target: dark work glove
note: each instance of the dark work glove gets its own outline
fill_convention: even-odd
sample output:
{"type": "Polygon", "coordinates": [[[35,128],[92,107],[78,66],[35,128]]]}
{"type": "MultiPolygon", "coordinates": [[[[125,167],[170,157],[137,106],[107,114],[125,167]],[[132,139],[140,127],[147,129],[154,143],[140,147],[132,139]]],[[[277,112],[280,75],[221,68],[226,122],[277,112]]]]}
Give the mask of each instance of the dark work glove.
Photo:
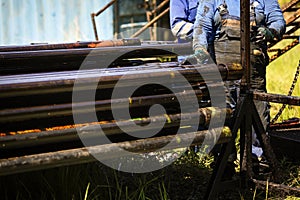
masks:
{"type": "Polygon", "coordinates": [[[273,41],[274,40],[276,35],[276,31],[274,29],[270,29],[266,27],[260,27],[257,29],[257,33],[255,39],[255,43],[260,43],[266,41],[266,42],[271,41],[273,41]]]}
{"type": "Polygon", "coordinates": [[[209,62],[210,56],[208,52],[204,49],[199,49],[195,50],[194,54],[190,55],[191,56],[186,56],[185,58],[180,61],[179,60],[179,65],[182,65],[190,63],[193,64],[207,64],[209,62]]]}

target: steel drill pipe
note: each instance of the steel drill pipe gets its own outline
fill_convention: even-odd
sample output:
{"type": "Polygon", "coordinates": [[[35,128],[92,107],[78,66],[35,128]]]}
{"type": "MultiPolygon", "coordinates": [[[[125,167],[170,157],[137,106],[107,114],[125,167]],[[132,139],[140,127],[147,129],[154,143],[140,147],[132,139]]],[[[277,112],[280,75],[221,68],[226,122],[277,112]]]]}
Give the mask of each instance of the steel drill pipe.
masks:
{"type": "Polygon", "coordinates": [[[158,124],[165,123],[164,127],[164,132],[168,132],[168,134],[176,134],[175,130],[169,128],[177,127],[181,124],[186,125],[183,127],[179,127],[180,133],[184,133],[189,132],[193,129],[192,125],[198,125],[202,127],[207,127],[210,123],[213,115],[215,124],[219,118],[220,120],[225,113],[228,119],[232,111],[228,109],[209,108],[200,108],[198,112],[165,115],[133,119],[114,122],[106,122],[81,124],[63,127],[59,127],[57,131],[55,126],[52,131],[43,131],[17,135],[9,135],[0,137],[0,149],[2,152],[17,149],[37,146],[58,144],[66,142],[80,140],[76,128],[80,130],[80,136],[90,140],[93,145],[99,145],[99,139],[103,136],[99,133],[100,127],[106,137],[108,136],[112,139],[118,135],[117,141],[126,141],[133,138],[121,131],[120,126],[130,128],[133,120],[137,127],[131,130],[132,132],[149,131],[153,131],[153,128],[145,126],[151,123],[158,124]],[[199,121],[195,121],[195,119],[199,119],[199,121]],[[169,129],[169,131],[165,131],[165,130],[169,129]]]}
{"type": "MultiPolygon", "coordinates": [[[[194,133],[179,134],[171,136],[164,136],[153,138],[143,139],[132,141],[100,145],[90,147],[73,149],[61,151],[38,154],[4,159],[0,159],[0,175],[6,175],[37,170],[83,163],[95,161],[94,155],[101,155],[102,159],[110,159],[125,156],[123,150],[121,154],[120,149],[124,149],[128,152],[145,153],[153,151],[166,146],[171,140],[175,139],[179,143],[167,146],[170,149],[182,147],[179,145],[185,143],[193,139],[192,145],[201,144],[205,139],[209,138],[212,140],[216,140],[216,133],[219,130],[211,130],[209,131],[200,131],[194,134],[194,133]]],[[[230,133],[223,131],[216,143],[219,144],[228,142],[231,137],[230,133]]]]}
{"type": "Polygon", "coordinates": [[[26,73],[45,72],[69,70],[78,70],[87,56],[90,62],[89,69],[103,67],[109,67],[107,63],[107,58],[115,58],[110,65],[120,65],[119,63],[122,59],[139,58],[149,58],[165,56],[173,56],[177,54],[182,55],[191,54],[192,52],[191,44],[165,44],[153,45],[144,44],[146,45],[132,46],[120,46],[116,47],[94,48],[61,49],[55,50],[31,51],[5,52],[0,52],[0,75],[19,74],[26,73]]]}
{"type": "MultiPolygon", "coordinates": [[[[0,106],[0,110],[3,110],[20,108],[20,109],[24,108],[33,107],[31,108],[41,107],[49,105],[51,107],[56,104],[56,105],[60,105],[64,106],[66,104],[70,104],[71,102],[78,103],[72,100],[73,96],[73,92],[59,92],[59,91],[55,93],[55,99],[52,93],[48,93],[32,95],[31,94],[21,97],[22,101],[16,96],[12,96],[5,98],[0,98],[1,103],[0,106]]],[[[168,89],[157,85],[147,85],[139,87],[132,95],[124,96],[119,98],[125,98],[129,99],[133,97],[144,97],[158,95],[174,93],[178,93],[186,91],[192,91],[192,87],[195,91],[200,90],[203,92],[203,97],[209,96],[208,92],[208,88],[204,85],[203,87],[200,83],[195,82],[185,85],[177,85],[169,89],[173,89],[175,90],[172,92],[168,89]]],[[[83,100],[83,101],[102,101],[106,100],[109,103],[107,100],[111,98],[112,93],[114,90],[114,88],[110,88],[108,89],[102,89],[96,90],[95,98],[91,99],[83,100]]],[[[224,84],[222,83],[214,83],[214,85],[210,84],[210,88],[218,89],[222,89],[224,84]]],[[[83,93],[88,92],[86,89],[83,93]]]]}
{"type": "Polygon", "coordinates": [[[30,51],[51,50],[65,49],[86,48],[105,47],[126,46],[134,46],[141,45],[141,41],[137,38],[131,38],[127,39],[108,40],[98,41],[82,42],[68,43],[48,44],[37,44],[33,45],[13,46],[0,46],[0,53],[4,52],[8,52],[17,51],[17,52],[24,51],[30,51]]]}
{"type": "MultiPolygon", "coordinates": [[[[98,89],[113,88],[119,79],[122,78],[127,83],[122,85],[124,87],[131,86],[135,86],[138,81],[143,82],[146,80],[150,80],[153,82],[159,82],[160,84],[169,83],[172,81],[179,84],[179,82],[187,80],[193,82],[203,82],[204,80],[201,76],[205,78],[210,81],[220,81],[215,74],[214,65],[177,67],[177,63],[167,63],[163,64],[154,64],[147,66],[142,66],[122,68],[100,69],[65,72],[47,73],[24,75],[4,76],[0,77],[0,98],[9,97],[14,97],[27,95],[64,92],[72,92],[75,81],[79,84],[76,85],[76,91],[91,89],[96,84],[98,84],[98,89]],[[179,76],[184,76],[186,80],[178,79],[178,74],[182,74],[179,76]],[[199,72],[201,70],[201,75],[200,77],[199,72]]],[[[242,75],[243,71],[239,69],[236,73],[230,73],[230,71],[222,65],[219,65],[219,71],[224,81],[225,80],[234,80],[239,79],[242,75]]]]}
{"type": "Polygon", "coordinates": [[[192,101],[190,97],[195,95],[199,99],[199,103],[201,107],[207,107],[208,103],[203,101],[202,106],[200,101],[205,94],[200,90],[192,91],[186,91],[178,93],[172,94],[153,95],[147,96],[136,97],[119,99],[112,99],[98,100],[94,102],[85,102],[73,103],[57,104],[40,106],[22,107],[7,109],[0,110],[0,123],[14,122],[28,120],[46,118],[53,117],[70,116],[73,114],[71,109],[75,109],[82,113],[91,112],[91,108],[95,108],[95,112],[106,111],[111,109],[113,103],[117,109],[121,109],[129,107],[132,108],[142,107],[149,106],[156,104],[160,104],[162,105],[166,104],[179,103],[175,98],[179,96],[185,98],[187,103],[192,101]]]}

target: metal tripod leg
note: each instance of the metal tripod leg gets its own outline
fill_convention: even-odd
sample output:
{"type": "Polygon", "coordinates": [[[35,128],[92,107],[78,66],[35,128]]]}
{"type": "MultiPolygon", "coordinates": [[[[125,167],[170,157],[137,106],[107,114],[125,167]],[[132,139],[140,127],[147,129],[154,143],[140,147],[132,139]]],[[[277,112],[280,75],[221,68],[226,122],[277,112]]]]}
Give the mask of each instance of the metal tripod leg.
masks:
{"type": "Polygon", "coordinates": [[[278,180],[279,174],[278,167],[276,158],[273,152],[268,139],[255,105],[251,93],[241,94],[240,99],[236,108],[236,111],[234,116],[235,122],[232,128],[232,138],[230,142],[223,147],[219,156],[211,178],[208,187],[207,193],[204,199],[215,199],[217,195],[220,191],[228,189],[234,185],[237,185],[237,183],[231,180],[230,184],[227,180],[225,185],[221,180],[226,166],[227,161],[229,156],[232,151],[233,145],[235,145],[235,139],[237,135],[238,130],[240,129],[240,149],[241,159],[240,163],[241,169],[241,182],[243,187],[248,187],[248,182],[252,180],[253,176],[252,163],[252,125],[255,130],[259,140],[263,146],[263,148],[268,160],[271,162],[271,167],[273,171],[274,178],[278,180]]]}
{"type": "Polygon", "coordinates": [[[224,173],[225,169],[229,156],[232,152],[232,150],[235,144],[235,140],[237,135],[237,132],[242,121],[244,103],[244,98],[241,98],[237,105],[235,114],[234,116],[235,122],[231,130],[232,130],[232,138],[229,143],[225,144],[224,145],[221,150],[220,154],[218,157],[217,162],[212,175],[209,182],[207,192],[205,196],[205,199],[215,199],[218,193],[223,190],[229,189],[231,187],[232,189],[234,185],[239,187],[239,183],[236,181],[230,181],[230,184],[227,180],[225,185],[222,181],[222,176],[224,173]]]}
{"type": "Polygon", "coordinates": [[[268,137],[261,121],[255,105],[253,101],[251,101],[252,105],[252,107],[251,105],[253,111],[252,114],[253,126],[257,135],[259,141],[262,146],[263,150],[264,153],[266,157],[270,164],[270,168],[272,172],[273,178],[275,182],[280,182],[282,181],[282,177],[280,171],[279,164],[276,157],[270,144],[269,137],[268,137]]]}

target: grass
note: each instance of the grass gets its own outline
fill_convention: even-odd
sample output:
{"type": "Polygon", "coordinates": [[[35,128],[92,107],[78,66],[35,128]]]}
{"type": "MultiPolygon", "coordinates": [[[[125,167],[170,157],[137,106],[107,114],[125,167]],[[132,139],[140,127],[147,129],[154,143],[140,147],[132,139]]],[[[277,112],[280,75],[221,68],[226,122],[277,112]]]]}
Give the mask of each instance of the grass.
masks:
{"type": "MultiPolygon", "coordinates": [[[[11,199],[73,199],[96,200],[100,199],[109,200],[164,200],[173,199],[177,200],[196,199],[203,199],[212,170],[210,166],[213,160],[212,156],[208,156],[201,160],[198,154],[190,152],[171,165],[163,169],[151,173],[141,174],[133,174],[117,171],[98,163],[93,163],[81,165],[58,168],[42,171],[9,176],[1,177],[0,182],[0,192],[2,200],[11,199]]],[[[219,199],[278,199],[278,194],[271,193],[267,190],[263,191],[254,188],[250,190],[234,190],[222,193],[219,199]]],[[[300,167],[286,160],[282,160],[281,165],[285,166],[287,178],[284,184],[295,187],[300,187],[300,167]]],[[[297,199],[294,197],[284,197],[280,196],[280,199],[297,199]]]]}
{"type": "MultiPolygon", "coordinates": [[[[300,60],[299,54],[300,46],[298,45],[288,52],[271,63],[270,64],[267,69],[267,89],[269,93],[271,93],[287,95],[293,81],[296,70],[300,60]]],[[[294,117],[300,118],[300,106],[290,106],[288,105],[283,112],[281,116],[278,121],[282,121],[294,117]]],[[[279,110],[282,104],[271,103],[271,118],[273,118],[279,110]]],[[[299,79],[292,95],[295,96],[300,96],[300,81],[299,79]]],[[[277,44],[274,48],[281,48],[288,44],[292,42],[292,40],[287,41],[283,41],[277,44]]],[[[279,0],[280,5],[284,5],[291,0],[279,0]]],[[[296,36],[300,34],[299,29],[296,33],[296,36]]]]}
{"type": "Polygon", "coordinates": [[[0,189],[1,199],[81,199],[88,200],[92,199],[119,200],[123,199],[130,200],[168,199],[182,199],[193,194],[194,190],[200,185],[201,176],[206,177],[208,172],[204,167],[206,165],[200,163],[195,157],[188,156],[177,161],[177,163],[166,168],[155,172],[144,174],[132,174],[116,171],[98,163],[93,163],[82,165],[58,168],[43,171],[27,173],[16,175],[1,177],[0,182],[0,189]],[[184,191],[178,190],[178,188],[186,188],[184,191]]]}
{"type": "MultiPolygon", "coordinates": [[[[300,57],[299,59],[298,53],[300,50],[300,46],[298,45],[284,56],[280,57],[274,61],[268,66],[267,71],[267,89],[269,93],[282,94],[287,95],[293,81],[296,70],[299,63],[300,57]]],[[[278,120],[281,121],[294,117],[300,117],[300,106],[287,106],[282,115],[278,120]]],[[[282,104],[278,104],[272,103],[271,106],[271,118],[275,116],[282,104]]],[[[295,96],[300,96],[300,80],[298,80],[292,95],[295,96]]]]}

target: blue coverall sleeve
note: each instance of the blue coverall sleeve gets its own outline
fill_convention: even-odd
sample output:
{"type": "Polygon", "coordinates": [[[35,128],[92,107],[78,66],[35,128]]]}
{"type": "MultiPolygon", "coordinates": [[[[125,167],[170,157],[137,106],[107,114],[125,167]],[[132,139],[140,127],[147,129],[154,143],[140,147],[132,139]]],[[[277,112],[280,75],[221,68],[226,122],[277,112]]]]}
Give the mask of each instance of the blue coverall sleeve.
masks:
{"type": "Polygon", "coordinates": [[[190,39],[192,38],[193,30],[193,23],[189,22],[188,20],[188,16],[187,12],[188,6],[186,2],[186,0],[171,0],[170,3],[170,18],[171,30],[174,36],[181,39],[190,39]]]}
{"type": "Polygon", "coordinates": [[[208,41],[210,37],[211,39],[213,32],[214,21],[215,7],[215,1],[213,0],[199,0],[199,5],[197,11],[196,18],[194,26],[193,41],[193,47],[195,51],[199,49],[206,49],[207,51],[208,45],[208,41]]]}
{"type": "Polygon", "coordinates": [[[280,37],[285,33],[285,28],[286,24],[281,10],[280,8],[277,0],[266,0],[265,3],[265,7],[266,23],[267,27],[276,30],[280,37]]]}

